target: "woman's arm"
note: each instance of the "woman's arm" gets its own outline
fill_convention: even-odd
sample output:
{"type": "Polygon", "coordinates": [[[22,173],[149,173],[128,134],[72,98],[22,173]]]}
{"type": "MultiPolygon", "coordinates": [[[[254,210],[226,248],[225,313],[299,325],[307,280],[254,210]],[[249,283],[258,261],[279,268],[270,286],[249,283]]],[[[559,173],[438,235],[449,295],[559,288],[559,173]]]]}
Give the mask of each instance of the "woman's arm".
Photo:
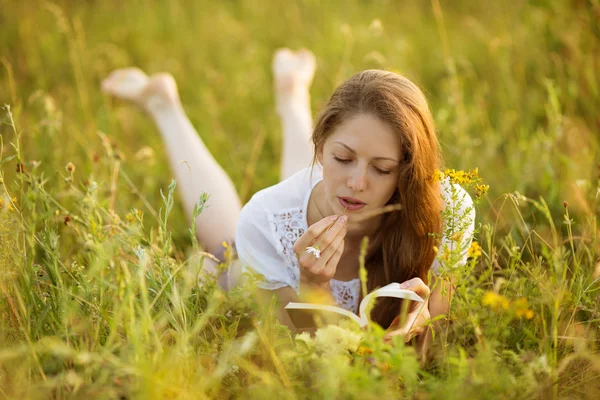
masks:
{"type": "Polygon", "coordinates": [[[405,320],[401,321],[401,314],[394,320],[388,329],[386,336],[388,340],[393,336],[404,336],[406,343],[416,337],[416,349],[421,360],[425,361],[432,338],[432,329],[437,329],[441,327],[444,319],[442,318],[430,325],[431,320],[441,315],[445,315],[448,313],[452,293],[450,284],[442,279],[433,276],[430,286],[431,290],[420,278],[414,278],[403,283],[404,288],[415,292],[423,298],[428,299],[425,304],[414,304],[406,316],[405,320]]]}
{"type": "Polygon", "coordinates": [[[437,332],[444,328],[445,323],[447,327],[447,316],[449,311],[451,298],[453,293],[453,288],[451,284],[445,280],[433,275],[431,280],[430,287],[432,288],[429,300],[429,319],[434,320],[417,338],[417,344],[416,348],[422,363],[428,358],[430,347],[433,337],[433,329],[437,332]],[[438,316],[444,316],[436,320],[438,316]]]}
{"type": "MultiPolygon", "coordinates": [[[[429,300],[429,311],[432,320],[441,315],[447,315],[449,311],[451,298],[453,293],[453,288],[451,284],[445,280],[433,275],[431,280],[430,287],[432,288],[429,300]]],[[[433,322],[434,327],[437,328],[443,324],[445,318],[443,318],[433,322]]]]}

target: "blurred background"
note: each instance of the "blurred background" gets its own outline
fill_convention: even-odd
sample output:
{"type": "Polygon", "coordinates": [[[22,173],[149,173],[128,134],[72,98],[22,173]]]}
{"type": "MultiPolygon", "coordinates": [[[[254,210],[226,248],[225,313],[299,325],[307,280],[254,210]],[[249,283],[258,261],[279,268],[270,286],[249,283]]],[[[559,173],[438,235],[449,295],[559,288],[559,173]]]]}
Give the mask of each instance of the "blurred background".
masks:
{"type": "MultiPolygon", "coordinates": [[[[390,69],[404,74],[424,88],[435,117],[447,168],[476,169],[490,189],[480,208],[481,222],[493,221],[499,231],[511,230],[507,217],[497,214],[506,200],[503,194],[517,191],[534,199],[543,196],[557,222],[562,218],[564,200],[568,201],[574,214],[587,215],[594,213],[598,176],[598,141],[600,94],[600,4],[597,0],[547,1],[357,1],[294,1],[276,2],[249,0],[203,1],[170,0],[86,1],[0,1],[0,103],[10,105],[22,143],[25,164],[41,169],[52,184],[70,161],[76,165],[75,179],[83,182],[100,174],[105,151],[99,130],[107,136],[114,151],[123,159],[121,168],[152,205],[160,202],[159,189],[167,187],[171,178],[160,138],[151,121],[133,105],[107,98],[100,93],[100,83],[113,69],[135,65],[149,74],[164,71],[175,75],[185,110],[208,148],[230,175],[245,202],[255,191],[278,182],[281,130],[275,111],[271,67],[272,54],[278,47],[309,48],[317,57],[317,70],[311,92],[313,114],[318,112],[337,85],[357,71],[368,68],[390,69]]],[[[127,183],[119,179],[118,211],[144,206],[127,183]]],[[[0,115],[5,154],[13,134],[5,110],[0,115]]],[[[176,206],[174,236],[186,236],[182,208],[176,206]]],[[[526,224],[535,224],[536,210],[526,224]]]]}

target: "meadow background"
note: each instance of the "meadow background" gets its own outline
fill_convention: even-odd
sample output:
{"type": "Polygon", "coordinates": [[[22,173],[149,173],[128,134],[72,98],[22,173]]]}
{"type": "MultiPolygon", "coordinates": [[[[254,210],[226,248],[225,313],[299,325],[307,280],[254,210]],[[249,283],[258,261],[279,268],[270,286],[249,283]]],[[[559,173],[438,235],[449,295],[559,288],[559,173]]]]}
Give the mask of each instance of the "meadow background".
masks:
{"type": "Polygon", "coordinates": [[[600,102],[600,4],[597,0],[531,1],[249,1],[26,1],[0,0],[0,105],[1,154],[0,251],[0,398],[131,398],[272,397],[379,398],[383,395],[413,398],[597,398],[600,394],[599,321],[598,206],[600,102]],[[411,347],[384,345],[376,327],[361,336],[351,330],[328,328],[314,339],[296,338],[267,318],[256,318],[257,307],[243,289],[225,295],[213,284],[195,285],[202,259],[174,189],[160,138],[150,120],[133,106],[102,96],[99,84],[113,69],[136,65],[148,73],[169,72],[176,78],[185,110],[209,149],[230,175],[245,202],[255,191],[278,182],[281,130],[274,108],[271,59],[277,47],[308,48],[316,54],[317,70],[311,91],[313,112],[317,113],[337,85],[358,70],[380,67],[400,72],[421,85],[431,103],[447,168],[477,170],[490,191],[478,203],[479,242],[461,276],[447,329],[435,338],[433,359],[420,365],[411,347]]]}

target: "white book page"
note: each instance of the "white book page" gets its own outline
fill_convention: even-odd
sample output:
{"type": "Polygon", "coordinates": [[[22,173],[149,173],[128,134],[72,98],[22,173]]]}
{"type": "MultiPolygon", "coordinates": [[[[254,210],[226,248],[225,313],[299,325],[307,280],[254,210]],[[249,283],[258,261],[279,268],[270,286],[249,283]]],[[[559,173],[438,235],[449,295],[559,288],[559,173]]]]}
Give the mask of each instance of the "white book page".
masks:
{"type": "Polygon", "coordinates": [[[339,307],[328,305],[309,303],[289,302],[285,307],[286,310],[315,310],[326,311],[340,314],[351,319],[356,322],[362,327],[366,326],[368,323],[368,317],[366,314],[366,310],[370,302],[379,297],[389,297],[413,300],[419,302],[425,302],[422,298],[412,291],[400,288],[400,284],[396,282],[393,282],[368,294],[361,302],[359,306],[359,314],[358,316],[352,312],[339,307]]]}
{"type": "Polygon", "coordinates": [[[309,303],[305,303],[289,302],[285,307],[285,309],[313,310],[320,310],[334,312],[345,316],[352,319],[360,325],[363,326],[363,324],[358,316],[352,312],[339,307],[328,305],[317,304],[309,303]]]}
{"type": "Polygon", "coordinates": [[[413,300],[419,302],[425,302],[422,298],[412,291],[400,288],[400,283],[394,282],[385,286],[370,293],[364,297],[359,306],[359,317],[361,326],[364,326],[368,324],[368,318],[366,314],[366,310],[370,302],[377,297],[390,297],[413,300]]]}

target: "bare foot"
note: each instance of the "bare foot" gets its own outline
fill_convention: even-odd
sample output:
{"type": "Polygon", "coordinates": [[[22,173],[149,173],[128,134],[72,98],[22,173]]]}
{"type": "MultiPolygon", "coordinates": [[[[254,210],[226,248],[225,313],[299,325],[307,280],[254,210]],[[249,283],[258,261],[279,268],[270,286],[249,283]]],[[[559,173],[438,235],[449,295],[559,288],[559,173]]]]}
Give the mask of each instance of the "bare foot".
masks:
{"type": "Polygon", "coordinates": [[[102,81],[102,91],[112,96],[133,102],[144,110],[150,112],[161,106],[179,104],[179,98],[175,81],[171,75],[166,73],[159,73],[149,77],[141,70],[137,68],[132,67],[114,70],[109,76],[102,81]]]}
{"type": "Polygon", "coordinates": [[[277,49],[274,55],[272,67],[274,75],[277,100],[278,104],[282,103],[292,97],[306,96],[314,76],[316,65],[315,57],[312,52],[307,49],[302,49],[295,52],[287,48],[277,49]]]}

